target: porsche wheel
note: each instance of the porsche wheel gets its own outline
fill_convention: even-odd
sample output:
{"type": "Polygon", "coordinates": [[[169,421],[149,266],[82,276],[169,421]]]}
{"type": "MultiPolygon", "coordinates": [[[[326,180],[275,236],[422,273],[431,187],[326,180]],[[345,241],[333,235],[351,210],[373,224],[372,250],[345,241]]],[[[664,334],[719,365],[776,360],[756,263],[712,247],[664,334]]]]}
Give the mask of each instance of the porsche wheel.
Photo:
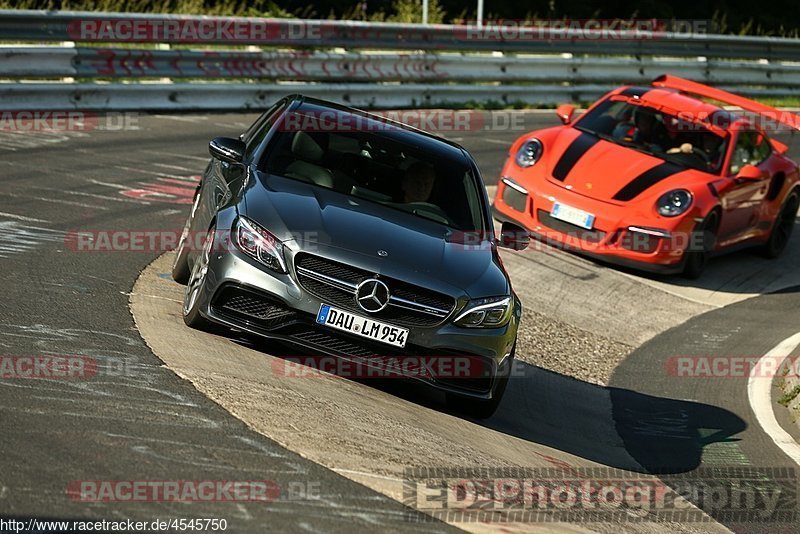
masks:
{"type": "Polygon", "coordinates": [[[700,223],[699,223],[692,234],[690,244],[686,252],[684,269],[683,274],[686,278],[693,279],[699,278],[705,270],[709,261],[716,239],[716,233],[718,222],[718,217],[717,212],[713,211],[700,223]]]}
{"type": "Polygon", "coordinates": [[[206,237],[202,251],[195,264],[192,269],[186,288],[183,306],[183,318],[186,325],[198,329],[207,329],[210,324],[200,313],[201,298],[205,288],[212,247],[214,241],[215,227],[212,227],[206,237]]]}
{"type": "Polygon", "coordinates": [[[792,193],[787,199],[774,223],[768,240],[762,249],[763,255],[768,258],[773,259],[781,255],[788,243],[794,227],[798,209],[800,205],[800,198],[796,193],[792,193]]]}

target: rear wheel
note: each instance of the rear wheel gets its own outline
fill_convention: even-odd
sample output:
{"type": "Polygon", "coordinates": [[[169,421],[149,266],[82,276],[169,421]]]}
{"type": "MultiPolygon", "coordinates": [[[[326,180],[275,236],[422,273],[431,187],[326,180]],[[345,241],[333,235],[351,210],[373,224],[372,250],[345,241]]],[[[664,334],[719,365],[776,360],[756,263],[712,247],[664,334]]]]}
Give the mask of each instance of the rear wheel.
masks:
{"type": "Polygon", "coordinates": [[[691,240],[686,252],[684,269],[683,274],[686,278],[695,279],[700,277],[705,270],[710,259],[711,253],[716,241],[716,232],[718,224],[718,213],[715,211],[709,214],[702,222],[698,224],[692,233],[691,240]]]}
{"type": "Polygon", "coordinates": [[[492,398],[488,400],[472,398],[453,393],[446,393],[446,402],[449,409],[477,419],[486,419],[492,416],[496,411],[501,401],[506,389],[513,365],[515,350],[513,348],[511,354],[506,360],[502,368],[499,369],[492,386],[492,398]]]}
{"type": "Polygon", "coordinates": [[[200,314],[200,310],[202,298],[205,288],[210,260],[211,252],[214,240],[215,227],[212,227],[209,231],[204,242],[203,249],[191,271],[185,293],[183,307],[183,317],[185,324],[193,328],[202,329],[207,329],[210,325],[209,321],[200,314]]]}
{"type": "Polygon", "coordinates": [[[781,255],[788,243],[795,225],[795,221],[800,203],[800,198],[796,193],[792,193],[784,203],[778,216],[775,221],[767,243],[762,247],[762,253],[765,257],[773,259],[781,255]]]}

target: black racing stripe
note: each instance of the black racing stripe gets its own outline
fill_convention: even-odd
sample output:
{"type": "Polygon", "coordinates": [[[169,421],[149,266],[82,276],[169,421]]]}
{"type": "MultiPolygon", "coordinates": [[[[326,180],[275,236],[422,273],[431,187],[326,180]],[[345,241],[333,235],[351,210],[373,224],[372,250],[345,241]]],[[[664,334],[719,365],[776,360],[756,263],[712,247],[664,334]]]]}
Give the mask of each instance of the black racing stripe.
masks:
{"type": "Polygon", "coordinates": [[[583,133],[575,139],[565,151],[555,166],[552,174],[555,179],[563,182],[567,177],[569,173],[580,158],[599,141],[599,138],[587,133],[583,133]]]}
{"type": "Polygon", "coordinates": [[[620,95],[630,97],[640,97],[651,90],[653,88],[634,86],[627,88],[619,93],[620,95]]]}
{"type": "Polygon", "coordinates": [[[661,181],[683,170],[682,166],[669,162],[663,162],[642,173],[634,179],[614,195],[613,199],[620,201],[627,201],[631,200],[649,188],[661,181]]]}

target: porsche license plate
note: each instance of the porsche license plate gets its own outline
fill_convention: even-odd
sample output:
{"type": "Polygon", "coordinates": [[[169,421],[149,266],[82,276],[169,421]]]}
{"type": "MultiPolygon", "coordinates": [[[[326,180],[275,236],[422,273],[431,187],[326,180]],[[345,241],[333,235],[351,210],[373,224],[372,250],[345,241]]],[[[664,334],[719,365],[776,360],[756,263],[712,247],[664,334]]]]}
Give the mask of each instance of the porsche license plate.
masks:
{"type": "Polygon", "coordinates": [[[401,348],[405,346],[409,330],[380,322],[324,304],[320,308],[316,320],[318,324],[344,331],[376,341],[401,348]]]}
{"type": "Polygon", "coordinates": [[[570,206],[555,202],[551,214],[552,217],[586,229],[591,230],[595,219],[594,215],[579,209],[570,206]]]}

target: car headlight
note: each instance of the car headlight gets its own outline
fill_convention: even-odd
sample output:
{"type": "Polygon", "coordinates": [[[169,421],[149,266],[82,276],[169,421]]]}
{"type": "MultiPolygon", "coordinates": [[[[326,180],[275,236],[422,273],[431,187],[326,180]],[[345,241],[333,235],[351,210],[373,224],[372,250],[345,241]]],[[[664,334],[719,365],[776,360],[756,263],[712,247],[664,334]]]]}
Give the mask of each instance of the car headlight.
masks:
{"type": "Polygon", "coordinates": [[[682,189],[678,189],[666,193],[659,198],[656,204],[656,207],[659,214],[666,217],[674,217],[685,213],[690,207],[692,203],[692,196],[689,191],[682,189]]]}
{"type": "Polygon", "coordinates": [[[523,143],[517,152],[515,160],[518,166],[525,168],[533,166],[541,157],[543,152],[543,145],[539,140],[534,138],[523,143]]]}
{"type": "Polygon", "coordinates": [[[509,321],[513,310],[513,301],[511,297],[495,297],[474,300],[470,301],[466,308],[458,315],[454,321],[455,324],[460,326],[474,328],[478,327],[491,328],[503,326],[509,321]]]}
{"type": "Polygon", "coordinates": [[[274,271],[285,274],[287,271],[283,257],[283,244],[272,234],[255,223],[243,217],[238,217],[235,223],[235,241],[239,249],[274,271]]]}

